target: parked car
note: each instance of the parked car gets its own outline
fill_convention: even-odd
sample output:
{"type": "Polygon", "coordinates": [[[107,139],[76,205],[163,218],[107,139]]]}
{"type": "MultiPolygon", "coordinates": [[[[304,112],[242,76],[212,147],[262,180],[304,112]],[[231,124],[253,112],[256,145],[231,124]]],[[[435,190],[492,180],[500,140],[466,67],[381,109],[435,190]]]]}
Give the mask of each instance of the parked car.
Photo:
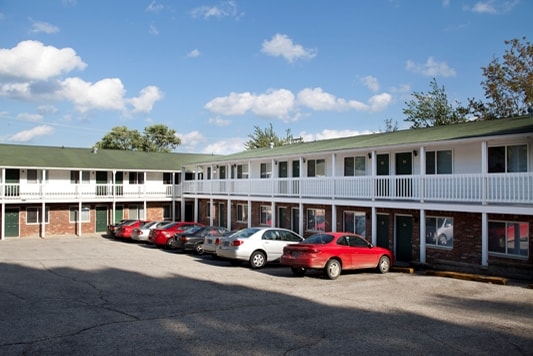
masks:
{"type": "Polygon", "coordinates": [[[148,241],[150,230],[154,229],[155,228],[162,227],[167,224],[172,223],[168,221],[150,221],[137,228],[133,229],[131,236],[131,239],[137,241],[148,241]]]}
{"type": "Polygon", "coordinates": [[[171,242],[171,247],[185,251],[192,251],[197,254],[200,255],[204,253],[203,246],[204,239],[208,237],[212,238],[212,239],[226,235],[229,231],[227,228],[219,226],[204,226],[200,227],[196,227],[184,232],[175,234],[171,242]]]}
{"type": "Polygon", "coordinates": [[[210,254],[214,257],[216,258],[217,257],[216,250],[223,240],[238,231],[239,230],[233,230],[228,232],[222,236],[215,237],[213,236],[206,236],[202,245],[202,246],[204,253],[210,254]]]}
{"type": "Polygon", "coordinates": [[[384,273],[388,272],[393,262],[393,255],[391,251],[385,248],[374,246],[360,235],[342,232],[327,232],[314,234],[306,239],[301,243],[285,247],[280,260],[281,264],[291,267],[292,272],[296,275],[303,276],[308,269],[312,269],[323,270],[329,279],[335,279],[339,277],[342,270],[351,270],[358,269],[377,268],[379,272],[384,273]]]}
{"type": "Polygon", "coordinates": [[[281,228],[269,227],[253,227],[238,231],[222,241],[216,251],[217,256],[224,258],[229,259],[232,264],[239,264],[243,261],[249,261],[251,268],[255,269],[264,267],[267,262],[271,262],[279,260],[283,252],[283,248],[289,244],[296,244],[304,240],[301,236],[290,230],[281,228]]]}
{"type": "Polygon", "coordinates": [[[128,219],[123,219],[113,224],[109,224],[107,227],[107,235],[114,237],[115,237],[116,230],[123,224],[135,221],[136,220],[128,219]]]}
{"type": "Polygon", "coordinates": [[[172,222],[168,224],[161,227],[152,229],[150,232],[148,241],[158,246],[165,247],[163,248],[171,247],[171,241],[174,235],[174,234],[183,232],[192,228],[199,226],[205,226],[199,223],[193,222],[172,222]]]}
{"type": "Polygon", "coordinates": [[[115,231],[115,236],[116,238],[127,239],[131,239],[131,237],[133,229],[137,228],[141,226],[147,222],[148,221],[142,220],[134,220],[120,225],[115,231]]]}

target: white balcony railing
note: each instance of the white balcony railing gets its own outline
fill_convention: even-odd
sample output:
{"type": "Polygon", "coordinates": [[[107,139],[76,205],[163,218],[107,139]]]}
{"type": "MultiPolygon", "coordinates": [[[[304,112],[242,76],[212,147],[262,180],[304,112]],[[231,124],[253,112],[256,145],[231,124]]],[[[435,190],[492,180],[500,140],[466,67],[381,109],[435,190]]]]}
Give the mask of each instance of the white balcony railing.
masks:
{"type": "Polygon", "coordinates": [[[351,199],[371,200],[375,199],[388,200],[437,201],[463,203],[490,203],[533,204],[533,173],[515,173],[513,174],[492,174],[428,175],[424,176],[408,175],[399,176],[327,177],[297,178],[263,179],[207,180],[199,181],[184,181],[181,187],[184,194],[204,196],[215,195],[234,195],[283,197],[351,199]]]}
{"type": "Polygon", "coordinates": [[[510,174],[484,174],[429,175],[421,176],[413,175],[393,176],[331,177],[255,179],[209,180],[185,181],[180,185],[146,184],[135,185],[85,184],[0,184],[0,200],[5,201],[110,201],[144,200],[153,201],[179,198],[183,195],[204,196],[222,195],[229,196],[280,197],[327,199],[340,199],[414,201],[434,201],[456,203],[472,203],[533,204],[533,173],[514,173],[510,174]]]}
{"type": "Polygon", "coordinates": [[[0,184],[0,199],[10,201],[78,201],[118,201],[137,200],[141,199],[146,200],[151,200],[172,199],[181,194],[179,187],[175,185],[164,185],[150,184],[130,185],[94,184],[68,184],[64,185],[41,183],[43,184],[0,184]]]}

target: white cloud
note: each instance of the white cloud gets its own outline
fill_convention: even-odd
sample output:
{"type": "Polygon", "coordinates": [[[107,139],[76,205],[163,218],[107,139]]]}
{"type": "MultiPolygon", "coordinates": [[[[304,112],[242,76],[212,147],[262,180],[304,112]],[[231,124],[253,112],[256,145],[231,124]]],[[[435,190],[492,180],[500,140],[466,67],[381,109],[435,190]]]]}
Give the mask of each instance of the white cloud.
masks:
{"type": "Polygon", "coordinates": [[[83,113],[92,109],[124,110],[124,98],[125,90],[120,79],[116,78],[101,80],[93,84],[85,81],[79,78],[68,78],[62,82],[62,93],[63,97],[73,102],[78,110],[83,113]]]}
{"type": "Polygon", "coordinates": [[[377,92],[379,89],[379,83],[377,79],[377,78],[374,77],[369,75],[362,78],[361,77],[361,82],[369,89],[374,92],[377,92]]]}
{"type": "Polygon", "coordinates": [[[195,49],[191,51],[187,54],[187,57],[191,58],[195,58],[199,56],[200,56],[200,51],[197,49],[195,49]]]}
{"type": "Polygon", "coordinates": [[[154,86],[149,86],[143,89],[142,89],[138,97],[127,99],[127,100],[133,107],[133,113],[147,113],[152,110],[155,103],[163,98],[163,94],[158,87],[154,86]]]}
{"type": "Polygon", "coordinates": [[[25,130],[17,133],[9,137],[7,141],[18,142],[26,142],[30,141],[34,138],[40,136],[49,135],[54,132],[54,128],[50,126],[46,125],[40,125],[29,130],[25,130]]]}
{"type": "Polygon", "coordinates": [[[485,1],[479,1],[471,7],[466,7],[465,9],[476,13],[483,14],[498,14],[505,13],[511,11],[514,7],[518,5],[520,1],[518,0],[503,0],[496,1],[498,0],[487,0],[485,1]]]}
{"type": "Polygon", "coordinates": [[[37,122],[42,121],[43,117],[42,115],[38,114],[37,114],[22,113],[17,115],[17,120],[20,120],[32,122],[37,122]]]}
{"type": "Polygon", "coordinates": [[[156,13],[160,12],[163,8],[163,5],[158,3],[154,0],[147,6],[146,11],[148,12],[152,12],[156,13]]]}
{"type": "Polygon", "coordinates": [[[198,152],[197,146],[200,145],[204,146],[203,144],[208,141],[207,140],[203,135],[203,134],[198,131],[194,131],[187,133],[183,134],[179,133],[176,133],[176,136],[180,138],[181,142],[180,146],[191,152],[198,152]]]}
{"type": "Polygon", "coordinates": [[[296,97],[292,92],[286,89],[270,90],[263,94],[258,95],[247,92],[239,93],[231,93],[225,97],[218,97],[208,102],[204,107],[207,110],[218,115],[229,116],[241,116],[251,112],[258,116],[282,119],[285,121],[294,121],[299,119],[302,115],[299,109],[306,108],[317,111],[342,111],[355,110],[367,112],[376,112],[384,109],[392,102],[392,96],[387,93],[383,93],[372,96],[367,103],[360,102],[355,100],[346,100],[341,98],[337,98],[333,95],[324,91],[320,88],[306,88],[299,92],[296,97]]]}
{"type": "Polygon", "coordinates": [[[150,25],[149,30],[148,29],[149,34],[154,35],[159,35],[159,32],[155,25],[151,24],[153,25],[150,25]]]}
{"type": "Polygon", "coordinates": [[[285,58],[289,62],[291,63],[299,59],[313,59],[316,55],[317,51],[313,49],[306,49],[300,45],[296,45],[287,35],[278,33],[269,41],[266,40],[263,42],[261,52],[271,56],[278,57],[280,56],[285,58]]]}
{"type": "Polygon", "coordinates": [[[42,105],[38,106],[37,111],[38,109],[39,114],[44,115],[48,115],[57,113],[60,110],[53,105],[48,104],[46,105],[42,105]]]}
{"type": "Polygon", "coordinates": [[[46,22],[38,21],[32,21],[32,25],[31,32],[34,33],[38,33],[42,32],[47,34],[51,34],[59,32],[59,28],[57,26],[50,24],[46,22]]]}
{"type": "Polygon", "coordinates": [[[434,77],[440,76],[447,77],[453,77],[457,74],[454,69],[449,67],[446,62],[439,62],[435,61],[433,57],[428,57],[428,58],[425,64],[418,64],[411,60],[407,60],[405,68],[409,71],[427,76],[434,77]]]}
{"type": "Polygon", "coordinates": [[[241,138],[230,138],[230,139],[218,141],[212,143],[208,145],[203,149],[202,153],[211,154],[229,154],[244,151],[244,143],[248,140],[241,138]]]}
{"type": "Polygon", "coordinates": [[[217,118],[210,118],[208,121],[209,124],[222,127],[223,126],[227,126],[231,124],[231,120],[225,120],[219,117],[215,117],[217,118]]]}
{"type": "Polygon", "coordinates": [[[306,88],[299,92],[297,97],[298,104],[309,108],[316,111],[341,111],[354,110],[368,112],[375,112],[383,110],[389,105],[392,100],[392,96],[387,93],[383,93],[372,96],[369,100],[367,104],[356,100],[348,100],[341,98],[337,98],[333,95],[324,91],[320,88],[306,88]]]}
{"type": "Polygon", "coordinates": [[[14,78],[22,80],[46,80],[77,69],[82,70],[87,66],[76,53],[72,48],[66,48],[60,49],[50,46],[44,46],[41,42],[30,40],[18,42],[17,46],[11,49],[0,49],[0,77],[14,78]]]}
{"type": "Polygon", "coordinates": [[[235,1],[225,1],[216,6],[201,6],[196,8],[191,11],[191,13],[194,18],[198,18],[209,19],[213,17],[215,18],[232,17],[238,19],[243,16],[243,13],[239,13],[235,1]]]}
{"type": "Polygon", "coordinates": [[[304,142],[308,142],[318,140],[331,139],[343,137],[348,137],[362,135],[372,133],[369,131],[345,130],[333,130],[325,129],[320,132],[314,134],[303,131],[299,134],[303,138],[304,142]]]}

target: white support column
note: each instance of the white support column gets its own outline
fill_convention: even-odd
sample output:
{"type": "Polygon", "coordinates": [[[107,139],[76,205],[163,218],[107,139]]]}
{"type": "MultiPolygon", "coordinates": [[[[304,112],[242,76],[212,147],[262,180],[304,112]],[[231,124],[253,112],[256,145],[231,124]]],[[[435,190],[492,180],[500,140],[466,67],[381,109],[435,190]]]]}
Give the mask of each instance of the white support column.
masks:
{"type": "Polygon", "coordinates": [[[483,176],[482,191],[482,204],[485,205],[488,203],[486,201],[487,197],[487,179],[486,175],[488,174],[488,152],[487,141],[482,141],[481,152],[481,171],[483,176]]]}
{"type": "MultiPolygon", "coordinates": [[[[77,223],[78,227],[77,232],[77,236],[80,236],[81,238],[82,232],[82,203],[81,198],[78,203],[78,219],[77,223]]],[[[81,171],[80,173],[80,180],[81,178],[81,171]]]]}
{"type": "Polygon", "coordinates": [[[372,233],[371,240],[372,244],[377,245],[377,210],[375,206],[373,206],[371,210],[371,229],[372,233]]]}
{"type": "Polygon", "coordinates": [[[419,237],[420,235],[420,262],[422,263],[426,263],[426,226],[425,222],[426,218],[426,214],[424,209],[420,209],[420,216],[419,225],[420,232],[419,237]]]}
{"type": "Polygon", "coordinates": [[[303,237],[304,231],[304,222],[305,214],[303,204],[300,199],[299,208],[299,229],[300,235],[302,235],[303,237]]]}
{"type": "Polygon", "coordinates": [[[112,215],[110,220],[111,224],[115,224],[116,208],[116,196],[117,190],[116,179],[116,175],[117,171],[113,169],[112,174],[112,198],[113,196],[112,203],[112,209],[111,213],[112,215]]]}
{"type": "MultiPolygon", "coordinates": [[[[330,229],[330,231],[335,232],[337,231],[337,213],[336,204],[332,204],[332,219],[330,229]]],[[[341,229],[342,232],[345,229],[341,229]]],[[[327,231],[327,228],[326,229],[327,231]]]]}
{"type": "Polygon", "coordinates": [[[276,211],[276,205],[275,201],[272,201],[271,206],[271,225],[272,227],[276,227],[277,226],[276,211]]]}
{"type": "Polygon", "coordinates": [[[227,223],[226,225],[229,230],[232,230],[232,223],[231,225],[232,219],[232,203],[231,199],[228,199],[227,202],[227,210],[226,208],[227,216],[227,223]]]}
{"type": "Polygon", "coordinates": [[[249,199],[247,203],[248,213],[248,217],[247,221],[248,227],[251,227],[252,225],[252,203],[249,199]]]}
{"type": "Polygon", "coordinates": [[[484,266],[488,266],[488,214],[484,212],[482,214],[482,235],[481,233],[482,244],[481,249],[482,247],[481,256],[481,265],[484,266]]]}
{"type": "Polygon", "coordinates": [[[214,217],[215,214],[217,209],[215,208],[213,198],[211,197],[209,201],[210,208],[209,215],[210,216],[209,223],[211,225],[213,225],[214,217]]]}
{"type": "Polygon", "coordinates": [[[45,238],[46,236],[46,220],[47,216],[46,211],[46,207],[45,200],[43,200],[41,208],[41,212],[42,216],[40,216],[41,220],[41,238],[45,238]]]}
{"type": "Polygon", "coordinates": [[[421,145],[420,150],[420,163],[419,170],[420,168],[419,174],[421,178],[420,179],[419,185],[421,200],[422,204],[424,202],[425,192],[425,186],[426,164],[426,160],[425,147],[421,145]]]}

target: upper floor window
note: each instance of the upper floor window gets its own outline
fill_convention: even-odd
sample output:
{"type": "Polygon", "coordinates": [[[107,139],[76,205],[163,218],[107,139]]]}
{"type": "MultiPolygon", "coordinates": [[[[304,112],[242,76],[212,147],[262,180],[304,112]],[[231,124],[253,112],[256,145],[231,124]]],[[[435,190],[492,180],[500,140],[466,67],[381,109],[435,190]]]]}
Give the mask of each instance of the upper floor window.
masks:
{"type": "Polygon", "coordinates": [[[144,184],[144,172],[129,172],[129,184],[144,184]]]}
{"type": "Polygon", "coordinates": [[[71,183],[74,184],[79,184],[80,182],[84,184],[89,184],[90,182],[90,171],[81,171],[81,182],[80,179],[80,171],[71,171],[70,175],[71,177],[71,183]]]}
{"type": "Polygon", "coordinates": [[[318,159],[314,160],[308,160],[307,163],[307,176],[310,177],[323,177],[326,175],[325,172],[325,160],[323,159],[318,159]]]}
{"type": "Polygon", "coordinates": [[[30,183],[36,184],[37,183],[48,182],[48,178],[49,172],[48,170],[44,170],[28,169],[27,172],[27,182],[30,183]],[[44,179],[43,177],[44,174],[44,179]]]}
{"type": "Polygon", "coordinates": [[[237,173],[236,177],[239,179],[247,179],[248,177],[248,165],[246,164],[244,165],[237,165],[237,173]]]}
{"type": "Polygon", "coordinates": [[[344,176],[364,176],[366,172],[366,161],[364,156],[359,156],[355,157],[344,157],[344,176]]]}
{"type": "Polygon", "coordinates": [[[511,257],[516,256],[527,257],[529,250],[529,224],[526,222],[502,221],[489,221],[489,231],[488,242],[489,252],[507,255],[511,257]]]}
{"type": "Polygon", "coordinates": [[[488,148],[488,169],[489,173],[504,173],[523,172],[527,172],[527,145],[522,145],[497,146],[488,148]]]}
{"type": "Polygon", "coordinates": [[[263,178],[270,178],[272,175],[272,164],[270,163],[261,163],[260,168],[260,177],[263,178]]]}
{"type": "Polygon", "coordinates": [[[426,152],[426,174],[452,174],[452,150],[443,150],[441,151],[430,151],[426,152]]]}

